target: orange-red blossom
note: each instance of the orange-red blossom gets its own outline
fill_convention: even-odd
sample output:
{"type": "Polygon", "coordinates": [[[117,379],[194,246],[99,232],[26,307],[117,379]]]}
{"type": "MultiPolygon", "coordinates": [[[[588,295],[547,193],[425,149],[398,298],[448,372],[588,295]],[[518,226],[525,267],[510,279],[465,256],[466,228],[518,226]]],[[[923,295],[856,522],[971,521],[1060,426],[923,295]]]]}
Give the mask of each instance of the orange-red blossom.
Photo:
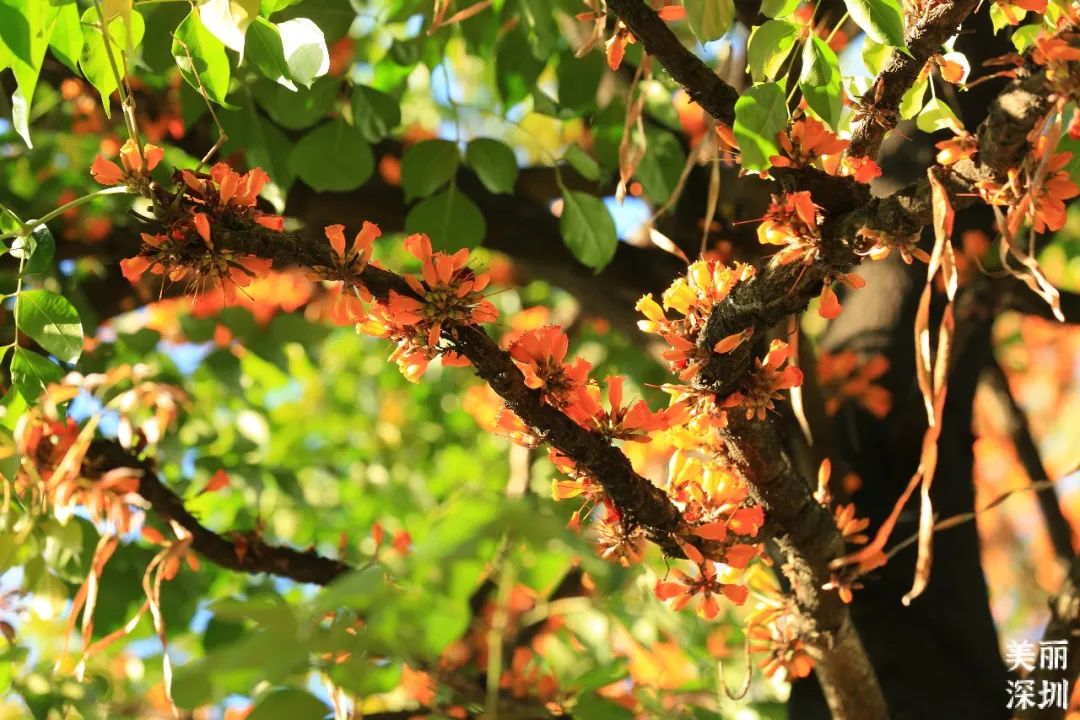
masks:
{"type": "Polygon", "coordinates": [[[756,369],[749,377],[743,388],[734,392],[726,398],[722,404],[724,408],[742,407],[746,409],[746,419],[756,418],[764,421],[767,411],[773,409],[773,400],[781,397],[780,392],[801,385],[803,377],[801,370],[793,365],[784,366],[791,353],[790,345],[780,340],[773,340],[764,359],[760,358],[756,359],[756,369]]]}
{"type": "Polygon", "coordinates": [[[541,391],[544,400],[555,407],[564,408],[577,402],[580,395],[584,393],[591,364],[579,357],[571,364],[564,362],[568,350],[569,340],[559,327],[550,325],[523,334],[510,348],[511,358],[523,374],[527,386],[541,391]]]}
{"type": "Polygon", "coordinates": [[[649,433],[665,429],[685,421],[687,407],[685,403],[677,403],[664,410],[652,412],[645,401],[641,399],[623,406],[623,388],[624,378],[620,376],[608,376],[606,380],[610,410],[604,410],[600,400],[600,389],[594,385],[587,385],[583,392],[578,393],[574,402],[566,408],[566,414],[581,426],[602,433],[607,437],[642,442],[650,442],[649,433]]]}
{"type": "Polygon", "coordinates": [[[140,154],[137,144],[129,138],[120,149],[120,166],[98,154],[93,161],[91,168],[91,173],[95,180],[104,185],[119,185],[133,179],[144,176],[155,168],[163,158],[164,152],[160,147],[147,143],[140,154]]]}

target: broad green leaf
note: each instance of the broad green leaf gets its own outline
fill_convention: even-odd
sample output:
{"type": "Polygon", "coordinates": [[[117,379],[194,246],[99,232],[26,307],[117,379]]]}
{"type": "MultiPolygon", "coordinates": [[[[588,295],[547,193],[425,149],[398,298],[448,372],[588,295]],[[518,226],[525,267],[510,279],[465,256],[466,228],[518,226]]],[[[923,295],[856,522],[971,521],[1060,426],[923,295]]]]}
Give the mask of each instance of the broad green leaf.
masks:
{"type": "Polygon", "coordinates": [[[260,12],[263,16],[268,17],[277,12],[285,9],[300,2],[302,0],[261,0],[260,7],[260,12]]]}
{"type": "Polygon", "coordinates": [[[687,19],[693,32],[702,43],[716,40],[723,36],[731,26],[734,20],[735,10],[733,0],[684,0],[684,5],[686,9],[687,19]]]}
{"type": "Polygon", "coordinates": [[[40,225],[28,236],[20,236],[15,238],[11,247],[11,255],[18,259],[26,259],[23,269],[23,274],[33,274],[42,273],[49,269],[55,253],[55,239],[46,225],[40,225]]]}
{"type": "Polygon", "coordinates": [[[845,4],[851,17],[863,30],[867,36],[877,42],[906,50],[903,13],[897,0],[845,0],[845,4]]]}
{"type": "Polygon", "coordinates": [[[764,0],[761,4],[761,13],[766,16],[772,18],[782,18],[791,15],[798,7],[800,0],[764,0]]]}
{"type": "Polygon", "coordinates": [[[771,157],[778,154],[777,135],[788,123],[788,112],[783,88],[777,83],[755,84],[740,97],[735,106],[735,120],[733,131],[739,144],[743,169],[754,171],[769,169],[771,157]]]}
{"type": "Polygon", "coordinates": [[[281,688],[272,690],[262,697],[247,716],[247,720],[321,720],[331,711],[326,705],[308,692],[293,688],[281,688]]]}
{"type": "Polygon", "coordinates": [[[260,0],[200,0],[198,7],[199,16],[205,28],[227,47],[243,55],[245,47],[245,38],[247,29],[258,16],[260,8],[260,0]]]}
{"type": "Polygon", "coordinates": [[[262,17],[258,17],[248,26],[246,38],[246,58],[266,77],[295,92],[296,87],[291,78],[291,71],[285,59],[282,40],[278,28],[262,17]]]}
{"type": "Polygon", "coordinates": [[[901,99],[898,110],[902,119],[910,119],[918,115],[924,106],[925,96],[929,86],[929,76],[928,74],[919,78],[904,94],[901,99]]]}
{"type": "Polygon", "coordinates": [[[34,352],[21,347],[16,347],[10,370],[13,385],[19,393],[29,404],[33,404],[49,384],[60,381],[64,375],[64,371],[57,365],[46,358],[34,352]]]}
{"type": "Polygon", "coordinates": [[[0,0],[0,45],[3,49],[0,53],[11,63],[17,87],[12,99],[12,125],[28,147],[32,147],[29,129],[30,109],[44,56],[54,27],[59,8],[45,1],[29,2],[17,0],[0,0]]]}
{"type": "Polygon", "coordinates": [[[224,44],[206,29],[199,18],[197,11],[193,9],[176,30],[172,46],[172,53],[184,79],[196,90],[203,88],[210,100],[220,105],[229,106],[225,99],[229,89],[230,71],[229,61],[224,44]]]}
{"type": "Polygon", "coordinates": [[[930,133],[948,129],[954,130],[962,126],[950,107],[938,98],[932,98],[923,108],[917,119],[916,124],[920,130],[930,133]]]}
{"type": "Polygon", "coordinates": [[[580,59],[569,55],[562,55],[557,68],[558,94],[559,102],[562,107],[571,109],[577,113],[586,113],[596,108],[598,88],[605,69],[604,57],[599,53],[588,53],[580,59]]]}
{"type": "Polygon", "coordinates": [[[411,146],[404,154],[401,161],[401,182],[407,201],[420,197],[427,197],[455,176],[461,158],[459,148],[455,143],[446,140],[434,139],[421,142],[411,146]]]}
{"type": "Polygon", "coordinates": [[[313,22],[306,18],[297,18],[277,24],[282,43],[285,60],[290,70],[292,80],[309,88],[315,80],[328,72],[330,63],[329,53],[322,30],[313,22]]]}
{"type": "MultiPolygon", "coordinates": [[[[109,97],[118,87],[102,33],[97,29],[98,17],[95,8],[89,8],[82,14],[83,34],[83,45],[79,60],[79,66],[85,76],[101,95],[104,108],[107,116],[111,114],[109,97]]],[[[111,49],[118,69],[123,79],[124,65],[119,60],[119,52],[125,45],[128,32],[121,18],[114,18],[108,26],[111,49]]],[[[141,41],[145,31],[145,24],[141,15],[136,11],[130,15],[130,33],[132,42],[137,46],[141,41]]]]}
{"type": "Polygon", "coordinates": [[[429,235],[434,249],[451,252],[459,249],[476,247],[481,244],[486,234],[486,223],[482,214],[473,201],[452,185],[446,189],[416,204],[409,212],[405,221],[405,230],[410,233],[419,232],[429,235]]]}
{"type": "Polygon", "coordinates": [[[814,36],[804,46],[800,79],[800,89],[810,108],[834,130],[837,131],[843,106],[843,90],[838,58],[833,50],[820,37],[814,36]]]}
{"type": "Polygon", "coordinates": [[[892,49],[889,45],[876,42],[867,36],[864,40],[862,50],[862,58],[865,66],[870,75],[875,77],[881,72],[892,53],[892,49]]]}
{"type": "Polygon", "coordinates": [[[315,81],[310,88],[300,86],[295,93],[279,84],[261,80],[253,85],[253,91],[260,106],[274,121],[288,129],[296,130],[310,127],[325,117],[338,95],[342,83],[338,78],[324,77],[315,81]]]}
{"type": "Polygon", "coordinates": [[[511,107],[529,96],[547,62],[534,56],[525,33],[519,28],[505,36],[500,43],[495,56],[495,70],[496,84],[500,95],[506,107],[511,107]]]}
{"type": "Polygon", "coordinates": [[[490,138],[478,138],[469,142],[466,148],[466,162],[472,168],[486,188],[493,193],[509,193],[513,191],[519,170],[513,150],[504,143],[490,138]]]}
{"type": "Polygon", "coordinates": [[[75,0],[71,0],[59,6],[52,34],[49,42],[49,46],[56,57],[74,72],[78,73],[78,64],[83,45],[83,30],[80,20],[80,15],[75,0]]]}
{"type": "Polygon", "coordinates": [[[60,295],[47,290],[27,290],[19,293],[16,308],[16,322],[20,331],[27,335],[45,349],[62,361],[67,362],[74,362],[81,356],[83,345],[83,330],[79,314],[75,308],[67,299],[60,295]]]}
{"type": "Polygon", "coordinates": [[[369,142],[375,143],[389,136],[401,123],[401,112],[399,102],[389,95],[373,88],[362,85],[355,85],[351,95],[353,123],[369,142]]]}
{"type": "Polygon", "coordinates": [[[596,160],[577,144],[571,144],[567,148],[563,159],[583,177],[588,180],[595,182],[600,179],[600,167],[596,160]]]}
{"type": "Polygon", "coordinates": [[[566,246],[579,261],[598,272],[608,264],[614,256],[618,242],[614,222],[604,202],[598,197],[585,193],[565,190],[562,195],[563,201],[563,208],[560,220],[561,232],[566,246]]]}
{"type": "Polygon", "coordinates": [[[658,204],[665,202],[673,194],[686,161],[686,157],[681,144],[673,133],[649,127],[646,131],[648,148],[638,165],[635,175],[642,184],[645,194],[649,199],[658,204]]]}
{"type": "Polygon", "coordinates": [[[1043,30],[1042,23],[1034,23],[1018,27],[1012,33],[1011,40],[1015,48],[1018,53],[1023,53],[1032,46],[1043,30]]]}
{"type": "Polygon", "coordinates": [[[762,25],[754,28],[749,39],[747,49],[747,63],[755,82],[775,79],[795,44],[798,28],[790,22],[779,20],[770,20],[762,25]]]}
{"type": "Polygon", "coordinates": [[[309,131],[294,147],[290,154],[289,164],[304,182],[316,190],[342,192],[360,187],[371,175],[374,169],[374,161],[370,147],[358,130],[350,126],[340,118],[309,131]]]}

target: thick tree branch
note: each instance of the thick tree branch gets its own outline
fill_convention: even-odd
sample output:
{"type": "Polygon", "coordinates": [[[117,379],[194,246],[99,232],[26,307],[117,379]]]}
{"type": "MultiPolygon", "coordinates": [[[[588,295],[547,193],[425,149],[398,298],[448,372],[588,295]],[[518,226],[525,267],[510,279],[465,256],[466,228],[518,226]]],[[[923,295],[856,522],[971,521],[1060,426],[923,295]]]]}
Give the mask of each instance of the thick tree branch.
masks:
{"type": "Polygon", "coordinates": [[[267,573],[305,583],[326,585],[352,568],[342,562],[321,556],[312,550],[300,551],[287,547],[267,544],[253,532],[241,533],[239,543],[205,527],[187,509],[180,498],[160,480],[151,460],[135,456],[116,441],[108,440],[97,440],[91,443],[84,464],[84,470],[90,478],[115,468],[132,468],[141,471],[138,492],[149,504],[152,512],[164,521],[177,523],[192,536],[192,548],[208,560],[224,568],[247,573],[267,573]]]}
{"type": "MultiPolygon", "coordinates": [[[[1033,484],[1050,481],[1033,438],[1025,415],[1011,392],[1006,375],[997,361],[989,364],[985,371],[988,388],[1003,412],[1007,432],[1012,441],[1021,464],[1033,484]]],[[[1074,556],[1073,532],[1070,523],[1063,513],[1054,486],[1048,486],[1036,495],[1049,535],[1056,553],[1060,559],[1070,561],[1074,556]]]]}
{"type": "Polygon", "coordinates": [[[849,153],[856,157],[868,156],[875,157],[886,133],[896,126],[898,109],[903,95],[914,83],[932,55],[938,52],[945,41],[958,32],[960,24],[979,6],[978,0],[954,0],[950,2],[929,4],[925,15],[906,31],[905,40],[911,55],[893,49],[891,58],[878,76],[876,81],[861,99],[864,108],[872,108],[871,116],[857,125],[853,131],[849,153]]]}
{"type": "Polygon", "coordinates": [[[623,21],[649,54],[657,58],[673,79],[685,89],[692,100],[700,105],[708,114],[730,126],[734,121],[734,106],[739,94],[681,42],[644,0],[607,0],[607,8],[623,21]]]}

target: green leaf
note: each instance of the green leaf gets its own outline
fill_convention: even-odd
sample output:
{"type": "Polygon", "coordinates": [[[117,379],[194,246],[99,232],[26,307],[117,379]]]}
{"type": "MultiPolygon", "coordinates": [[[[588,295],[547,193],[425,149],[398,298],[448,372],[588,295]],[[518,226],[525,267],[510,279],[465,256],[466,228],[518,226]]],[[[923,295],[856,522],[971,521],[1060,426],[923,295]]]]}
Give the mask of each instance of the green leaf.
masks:
{"type": "Polygon", "coordinates": [[[837,131],[843,106],[843,91],[838,58],[833,50],[820,37],[814,36],[804,46],[800,79],[800,88],[810,108],[834,130],[837,131]]]}
{"type": "Polygon", "coordinates": [[[64,375],[63,370],[57,365],[41,355],[21,347],[16,347],[10,369],[13,385],[27,403],[33,404],[49,384],[59,382],[64,375]]]}
{"type": "Polygon", "coordinates": [[[902,119],[910,119],[918,115],[924,106],[925,96],[929,86],[929,74],[919,78],[904,94],[901,99],[898,110],[902,119]]]}
{"type": "Polygon", "coordinates": [[[328,72],[330,63],[329,54],[323,32],[314,22],[306,18],[297,18],[276,24],[282,41],[285,60],[290,70],[291,78],[299,84],[310,87],[315,80],[328,72]]]}
{"type": "Polygon", "coordinates": [[[452,184],[445,190],[416,204],[407,215],[405,222],[405,230],[410,233],[420,232],[429,236],[434,249],[451,252],[463,248],[480,246],[486,234],[486,225],[483,215],[472,201],[452,184]]]}
{"type": "Polygon", "coordinates": [[[204,27],[225,46],[243,55],[245,47],[245,36],[248,28],[258,16],[260,8],[260,0],[200,0],[198,7],[199,16],[204,27]]]}
{"type": "Polygon", "coordinates": [[[285,59],[282,40],[278,28],[262,17],[257,17],[247,29],[246,58],[266,77],[295,92],[296,86],[291,79],[291,71],[285,59]]]}
{"type": "Polygon", "coordinates": [[[903,13],[897,0],[845,0],[845,4],[851,17],[863,30],[867,36],[877,42],[906,50],[903,13]]]}
{"type": "Polygon", "coordinates": [[[564,156],[564,160],[580,174],[583,178],[595,182],[600,180],[600,167],[596,160],[591,156],[580,146],[576,144],[572,144],[567,147],[564,156]]]}
{"type": "Polygon", "coordinates": [[[749,38],[747,50],[747,63],[755,82],[775,79],[795,43],[798,29],[793,23],[780,20],[770,20],[762,25],[754,28],[749,38]]]}
{"type": "Polygon", "coordinates": [[[321,720],[331,711],[326,705],[308,692],[293,688],[278,688],[270,691],[257,702],[246,720],[321,720]]]}
{"type": "Polygon", "coordinates": [[[495,62],[496,84],[500,95],[506,107],[514,106],[530,94],[547,62],[534,56],[526,34],[518,28],[506,35],[500,43],[496,53],[495,62]]]}
{"type": "Polygon", "coordinates": [[[172,47],[172,53],[184,79],[196,90],[200,89],[200,82],[209,99],[220,105],[230,107],[225,99],[229,89],[230,72],[229,61],[224,44],[206,29],[199,17],[197,12],[194,8],[175,31],[172,47]]]}
{"type": "Polygon", "coordinates": [[[618,242],[614,222],[603,201],[598,197],[580,192],[564,190],[562,195],[563,199],[563,208],[560,220],[560,228],[566,246],[579,261],[598,272],[606,266],[614,256],[618,242]]]}
{"type": "Polygon", "coordinates": [[[83,31],[77,4],[74,0],[70,0],[59,7],[49,45],[55,56],[66,66],[74,72],[78,74],[78,63],[83,45],[83,31]]]}
{"type": "Polygon", "coordinates": [[[648,149],[639,162],[635,175],[641,182],[646,196],[657,204],[665,202],[674,192],[686,160],[681,144],[674,134],[664,130],[659,130],[651,127],[646,130],[648,149]]]}
{"type": "Polygon", "coordinates": [[[351,97],[353,123],[370,143],[375,143],[389,136],[394,129],[400,125],[401,121],[400,105],[393,97],[376,89],[362,85],[355,85],[351,97]]]}
{"type": "Polygon", "coordinates": [[[558,85],[558,98],[561,106],[572,110],[579,114],[584,114],[596,108],[597,100],[597,93],[605,68],[605,63],[601,53],[590,53],[581,58],[575,58],[570,54],[561,55],[556,73],[558,85]]]}
{"type": "Polygon", "coordinates": [[[258,81],[253,88],[258,103],[273,120],[287,129],[297,130],[309,127],[323,119],[337,98],[341,83],[339,79],[330,76],[317,79],[310,88],[302,87],[293,92],[279,84],[266,81],[258,81]]]}
{"type": "Polygon", "coordinates": [[[891,56],[892,52],[892,48],[886,44],[879,43],[867,37],[864,40],[862,50],[862,57],[864,64],[871,76],[878,76],[891,56]]]}
{"type": "Polygon", "coordinates": [[[51,232],[46,225],[40,225],[28,236],[19,236],[12,242],[11,255],[18,259],[23,259],[25,251],[26,262],[23,267],[23,274],[33,274],[42,273],[48,270],[54,257],[56,244],[51,232]]]}
{"type": "Polygon", "coordinates": [[[83,346],[83,330],[79,314],[75,308],[67,299],[60,295],[47,290],[27,290],[18,294],[16,309],[17,328],[63,362],[75,362],[81,354],[83,346]]]}
{"type": "Polygon", "coordinates": [[[28,147],[32,147],[29,130],[30,108],[44,56],[54,27],[58,11],[56,6],[44,1],[30,2],[23,0],[0,0],[0,54],[10,62],[16,79],[17,89],[12,98],[12,125],[28,147]]]}
{"type": "Polygon", "coordinates": [[[513,191],[519,171],[518,166],[513,150],[504,143],[490,138],[478,138],[469,142],[466,148],[466,162],[475,172],[485,187],[493,193],[509,193],[513,191]]]}
{"type": "Polygon", "coordinates": [[[401,183],[405,193],[406,201],[430,195],[455,176],[461,158],[459,148],[455,143],[446,140],[434,139],[421,142],[411,146],[404,154],[401,161],[401,183]]]}
{"type": "MultiPolygon", "coordinates": [[[[79,66],[83,74],[98,91],[101,96],[106,115],[110,117],[111,111],[109,97],[118,88],[102,33],[96,29],[98,25],[98,14],[92,6],[83,13],[82,18],[84,29],[84,42],[79,60],[79,66]]],[[[116,61],[117,69],[123,79],[125,72],[125,65],[119,62],[119,50],[126,46],[128,33],[122,18],[116,17],[109,22],[108,27],[113,57],[116,61]]],[[[136,45],[142,40],[145,30],[145,24],[141,15],[136,11],[131,14],[130,33],[132,43],[136,45]]]]}
{"type": "Polygon", "coordinates": [[[931,133],[943,130],[961,128],[961,124],[949,106],[938,98],[932,98],[923,108],[918,117],[916,123],[917,127],[924,132],[931,133]]]}
{"type": "Polygon", "coordinates": [[[699,40],[704,43],[718,39],[724,35],[731,26],[734,20],[735,10],[733,0],[684,0],[688,21],[692,30],[699,40]]]}
{"type": "Polygon", "coordinates": [[[370,147],[358,130],[350,126],[340,118],[309,131],[294,147],[289,158],[289,164],[304,182],[316,190],[342,192],[360,187],[371,175],[374,169],[374,161],[370,147]]]}
{"type": "Polygon", "coordinates": [[[735,120],[733,131],[739,144],[743,169],[755,171],[766,170],[771,164],[769,158],[778,154],[779,150],[776,142],[777,133],[788,124],[788,112],[783,88],[777,83],[755,84],[740,97],[735,106],[735,120]]]}
{"type": "Polygon", "coordinates": [[[1043,30],[1043,23],[1034,23],[1017,27],[1013,32],[1011,38],[1012,43],[1018,53],[1024,53],[1032,46],[1043,30]]]}
{"type": "Polygon", "coordinates": [[[772,18],[780,18],[789,16],[795,11],[799,4],[800,0],[764,0],[761,4],[761,13],[766,16],[772,18]]]}

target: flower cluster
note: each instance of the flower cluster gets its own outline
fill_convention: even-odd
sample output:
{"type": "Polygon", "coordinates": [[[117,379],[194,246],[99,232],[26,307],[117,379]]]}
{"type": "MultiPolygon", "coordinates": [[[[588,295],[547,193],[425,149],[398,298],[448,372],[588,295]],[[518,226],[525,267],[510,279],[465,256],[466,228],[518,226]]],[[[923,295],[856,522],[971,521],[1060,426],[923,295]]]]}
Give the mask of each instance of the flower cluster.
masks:
{"type": "Polygon", "coordinates": [[[700,260],[690,265],[685,277],[678,278],[662,295],[663,308],[649,295],[643,296],[635,308],[647,318],[637,324],[643,331],[661,335],[671,348],[664,352],[664,357],[682,380],[689,380],[696,376],[709,357],[712,349],[699,347],[698,340],[714,307],[726,299],[737,285],[752,278],[756,272],[753,266],[736,263],[732,267],[715,260],[700,260]],[[682,318],[670,319],[665,315],[664,309],[681,314],[682,318]]]}
{"type": "Polygon", "coordinates": [[[1061,152],[1046,157],[1045,138],[1040,138],[1035,150],[1022,167],[1009,169],[1006,181],[984,181],[979,183],[979,193],[983,200],[989,204],[1008,208],[1008,231],[1015,235],[1024,219],[1030,220],[1035,231],[1040,233],[1060,230],[1064,225],[1066,217],[1065,201],[1080,195],[1080,187],[1071,181],[1066,167],[1072,158],[1072,152],[1061,152]]]}
{"type": "Polygon", "coordinates": [[[766,356],[755,360],[755,371],[750,374],[740,389],[735,391],[724,400],[722,408],[744,408],[747,420],[755,417],[764,421],[767,411],[773,409],[773,400],[781,398],[781,390],[788,390],[801,384],[803,377],[800,369],[792,365],[785,365],[791,354],[791,346],[780,340],[773,340],[766,356]]]}
{"type": "MultiPolygon", "coordinates": [[[[406,379],[416,383],[431,360],[441,354],[443,365],[465,365],[468,361],[450,348],[441,346],[443,331],[448,323],[475,324],[493,322],[497,316],[496,307],[481,294],[489,282],[489,276],[475,272],[467,266],[468,251],[463,249],[451,255],[441,252],[433,252],[430,240],[426,235],[414,234],[406,239],[405,246],[421,263],[421,279],[410,276],[404,277],[412,292],[411,296],[391,291],[386,302],[375,303],[357,327],[358,331],[394,341],[397,345],[390,358],[399,365],[406,379]]],[[[377,228],[369,224],[356,239],[348,256],[343,251],[337,254],[342,263],[351,262],[354,269],[361,261],[367,262],[366,248],[374,239],[377,228]]],[[[335,248],[337,230],[327,234],[335,248]]]]}
{"type": "Polygon", "coordinates": [[[850,349],[834,353],[821,353],[817,361],[817,376],[825,398],[825,409],[829,416],[835,415],[845,401],[852,399],[876,417],[881,418],[888,414],[891,406],[890,392],[876,383],[889,370],[889,359],[883,355],[863,357],[850,349]]]}
{"type": "Polygon", "coordinates": [[[138,188],[148,182],[149,174],[160,163],[164,156],[164,149],[148,143],[140,150],[136,142],[130,139],[120,148],[120,165],[106,159],[100,154],[96,156],[91,167],[91,174],[96,181],[104,185],[117,185],[126,184],[138,188]]]}
{"type": "Polygon", "coordinates": [[[792,123],[789,129],[780,131],[776,137],[784,154],[771,157],[769,162],[775,167],[813,167],[832,175],[849,176],[861,183],[868,183],[883,173],[873,158],[845,156],[844,152],[851,143],[847,140],[843,140],[827,129],[825,125],[815,118],[804,117],[792,123]]]}

